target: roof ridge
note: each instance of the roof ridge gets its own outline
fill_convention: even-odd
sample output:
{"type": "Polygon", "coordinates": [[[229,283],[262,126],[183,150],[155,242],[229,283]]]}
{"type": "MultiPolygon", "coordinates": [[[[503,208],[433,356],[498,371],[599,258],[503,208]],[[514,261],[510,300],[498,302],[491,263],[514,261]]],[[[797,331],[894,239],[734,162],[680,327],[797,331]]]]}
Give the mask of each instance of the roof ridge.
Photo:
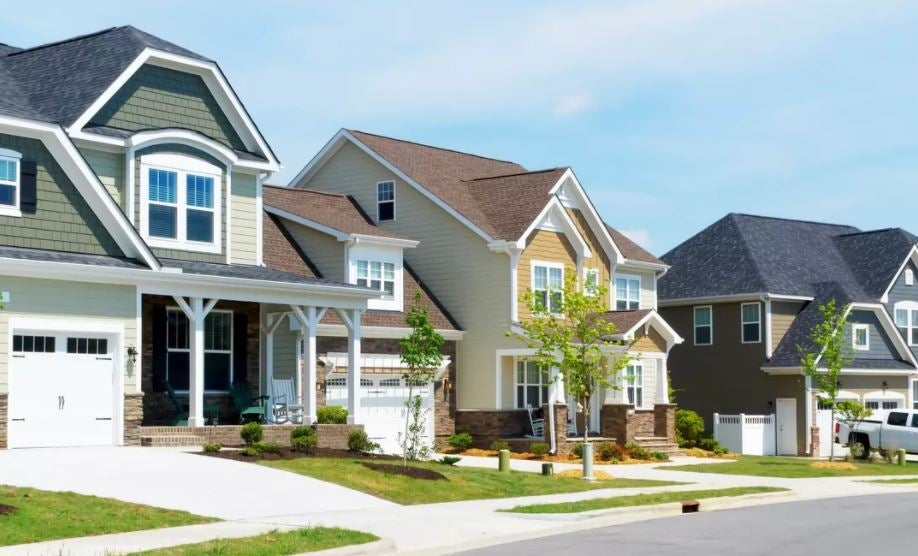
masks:
{"type": "Polygon", "coordinates": [[[778,217],[745,213],[740,213],[732,212],[727,215],[730,216],[737,216],[753,218],[791,222],[806,224],[812,224],[824,226],[851,228],[859,229],[853,226],[845,224],[840,224],[807,220],[796,219],[784,217],[778,217]]]}
{"type": "Polygon", "coordinates": [[[414,145],[463,155],[488,160],[522,166],[517,162],[489,157],[472,153],[418,142],[377,134],[355,129],[349,129],[345,128],[348,132],[353,133],[355,132],[380,138],[414,145]]]}
{"type": "Polygon", "coordinates": [[[60,40],[42,44],[33,47],[21,48],[18,50],[7,55],[7,58],[21,54],[28,53],[56,46],[89,38],[111,32],[120,29],[124,29],[125,26],[118,27],[116,26],[97,31],[60,40]]]}
{"type": "Polygon", "coordinates": [[[268,187],[274,189],[282,189],[288,191],[294,191],[308,193],[314,193],[332,197],[348,198],[349,196],[342,193],[323,191],[314,189],[306,188],[290,187],[281,185],[263,184],[263,187],[268,187]]]}
{"type": "Polygon", "coordinates": [[[849,237],[853,236],[873,234],[889,232],[895,231],[909,233],[901,227],[889,227],[885,228],[873,230],[861,231],[837,235],[836,237],[849,237]]]}
{"type": "Polygon", "coordinates": [[[500,174],[475,178],[460,180],[465,183],[495,179],[518,176],[546,173],[568,168],[570,167],[555,167],[546,169],[512,173],[504,174],[500,174]]]}
{"type": "Polygon", "coordinates": [[[758,263],[754,256],[753,256],[746,237],[736,220],[736,216],[742,215],[735,213],[731,213],[732,218],[730,218],[731,222],[736,228],[744,253],[751,264],[762,291],[770,291],[770,288],[764,279],[758,263]]]}

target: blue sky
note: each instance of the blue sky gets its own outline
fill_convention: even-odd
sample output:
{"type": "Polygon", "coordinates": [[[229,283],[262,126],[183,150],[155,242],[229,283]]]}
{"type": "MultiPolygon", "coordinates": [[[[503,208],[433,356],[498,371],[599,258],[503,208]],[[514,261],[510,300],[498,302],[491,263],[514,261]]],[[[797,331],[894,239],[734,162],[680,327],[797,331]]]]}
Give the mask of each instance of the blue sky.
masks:
{"type": "Polygon", "coordinates": [[[217,60],[286,167],[272,181],[285,184],[340,127],[349,127],[516,161],[531,169],[571,165],[607,220],[659,255],[730,211],[848,223],[865,229],[900,226],[918,233],[918,6],[915,2],[702,0],[585,2],[464,2],[444,7],[432,2],[379,3],[266,1],[252,2],[45,2],[35,0],[4,5],[0,41],[24,47],[128,23],[217,60]]]}

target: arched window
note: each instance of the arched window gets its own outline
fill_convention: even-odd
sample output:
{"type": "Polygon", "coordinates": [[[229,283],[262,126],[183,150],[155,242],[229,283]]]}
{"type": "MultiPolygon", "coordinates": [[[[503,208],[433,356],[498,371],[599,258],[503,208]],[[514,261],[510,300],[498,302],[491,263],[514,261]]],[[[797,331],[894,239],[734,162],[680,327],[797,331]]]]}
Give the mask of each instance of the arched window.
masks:
{"type": "Polygon", "coordinates": [[[910,267],[905,269],[904,277],[905,285],[910,286],[914,286],[914,272],[910,267]]]}

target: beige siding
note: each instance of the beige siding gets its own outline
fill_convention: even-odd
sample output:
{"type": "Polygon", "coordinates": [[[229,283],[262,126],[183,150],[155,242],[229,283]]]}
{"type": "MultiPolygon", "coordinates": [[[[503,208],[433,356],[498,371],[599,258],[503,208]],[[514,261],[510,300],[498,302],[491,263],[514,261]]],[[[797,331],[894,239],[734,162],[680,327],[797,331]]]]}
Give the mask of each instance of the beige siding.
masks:
{"type": "MultiPolygon", "coordinates": [[[[10,293],[10,299],[0,312],[0,393],[8,392],[9,331],[10,319],[18,317],[49,319],[84,320],[101,321],[124,326],[124,350],[128,346],[137,346],[137,332],[136,327],[137,305],[136,291],[134,287],[4,276],[0,278],[2,290],[10,293]]],[[[125,393],[135,392],[135,377],[129,374],[129,369],[125,368],[125,393]]]]}
{"type": "Polygon", "coordinates": [[[496,360],[495,349],[502,347],[522,347],[519,342],[505,337],[510,325],[510,268],[508,255],[490,252],[483,239],[353,145],[345,144],[305,186],[313,189],[342,192],[352,195],[368,215],[376,215],[375,190],[377,181],[391,179],[396,181],[396,220],[381,225],[420,242],[417,248],[405,250],[405,258],[466,332],[464,340],[458,343],[459,370],[457,380],[458,407],[465,409],[495,408],[496,360]]]}
{"type": "Polygon", "coordinates": [[[791,302],[778,302],[776,301],[771,303],[771,325],[772,343],[773,349],[776,349],[783,339],[797,315],[803,307],[803,303],[791,302]]]}
{"type": "MultiPolygon", "coordinates": [[[[565,279],[568,272],[576,272],[576,253],[565,235],[561,233],[543,230],[535,230],[528,239],[526,248],[520,256],[518,264],[518,287],[521,295],[533,288],[533,275],[532,268],[534,261],[560,263],[564,265],[565,279]]],[[[521,298],[518,309],[519,320],[525,320],[531,317],[530,310],[526,303],[521,298]]]]}
{"type": "Polygon", "coordinates": [[[615,274],[635,276],[639,276],[641,281],[641,292],[640,301],[642,309],[656,309],[655,280],[655,273],[651,271],[632,268],[625,265],[621,265],[615,269],[615,274]]]}
{"type": "Polygon", "coordinates": [[[123,211],[126,210],[125,202],[126,202],[124,162],[125,158],[123,154],[107,152],[83,148],[79,150],[93,171],[123,211]]]}
{"type": "Polygon", "coordinates": [[[321,274],[323,278],[335,280],[344,281],[345,255],[345,244],[329,235],[295,223],[285,220],[284,225],[321,274]]]}
{"type": "Polygon", "coordinates": [[[635,340],[632,346],[632,351],[643,353],[653,352],[666,353],[666,341],[655,329],[651,328],[648,334],[645,335],[642,330],[635,334],[635,340]]]}
{"type": "Polygon", "coordinates": [[[257,184],[255,175],[234,173],[231,180],[230,216],[231,222],[231,264],[257,264],[257,222],[261,215],[257,213],[257,184]]]}
{"type": "Polygon", "coordinates": [[[587,269],[594,268],[598,270],[599,278],[599,284],[607,289],[604,298],[608,307],[609,306],[612,293],[610,286],[611,275],[610,274],[610,261],[598,239],[587,222],[586,218],[579,209],[567,209],[569,214],[577,227],[580,234],[586,240],[591,252],[591,257],[584,259],[583,269],[587,269]]]}

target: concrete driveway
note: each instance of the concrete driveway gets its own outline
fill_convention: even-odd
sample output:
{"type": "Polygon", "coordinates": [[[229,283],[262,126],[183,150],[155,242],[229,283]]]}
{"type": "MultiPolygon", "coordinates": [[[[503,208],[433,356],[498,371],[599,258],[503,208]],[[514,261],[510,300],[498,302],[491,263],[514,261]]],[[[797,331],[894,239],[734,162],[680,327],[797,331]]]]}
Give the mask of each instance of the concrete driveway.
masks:
{"type": "Polygon", "coordinates": [[[0,450],[0,484],[31,487],[55,491],[69,491],[166,508],[183,510],[196,514],[230,520],[265,518],[282,515],[329,513],[396,506],[390,502],[327,482],[254,464],[201,456],[174,449],[125,447],[121,448],[63,448],[0,450]]]}

